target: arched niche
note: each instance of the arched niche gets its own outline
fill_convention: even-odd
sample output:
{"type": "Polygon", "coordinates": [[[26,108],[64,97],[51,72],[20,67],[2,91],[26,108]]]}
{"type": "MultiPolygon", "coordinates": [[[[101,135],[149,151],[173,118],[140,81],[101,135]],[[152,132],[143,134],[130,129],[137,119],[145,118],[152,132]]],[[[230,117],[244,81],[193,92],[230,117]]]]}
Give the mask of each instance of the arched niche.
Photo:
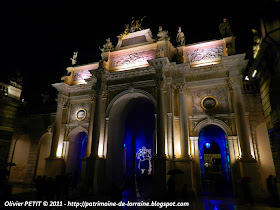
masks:
{"type": "Polygon", "coordinates": [[[82,164],[82,160],[84,157],[86,152],[87,142],[88,135],[86,129],[81,127],[79,127],[70,132],[70,133],[68,137],[69,141],[68,143],[69,145],[66,158],[66,173],[68,173],[72,174],[74,180],[78,182],[78,181],[80,177],[82,164]]]}
{"type": "Polygon", "coordinates": [[[36,173],[36,176],[41,176],[45,175],[45,171],[46,158],[49,157],[50,153],[51,146],[52,140],[52,134],[53,133],[49,132],[43,135],[40,140],[40,145],[38,157],[38,161],[36,173]]]}
{"type": "Polygon", "coordinates": [[[12,161],[16,165],[11,167],[11,171],[9,179],[10,182],[24,182],[25,175],[26,173],[26,169],[28,161],[31,143],[31,139],[30,139],[29,135],[26,134],[21,136],[14,143],[13,148],[15,148],[14,151],[14,155],[12,161]]]}

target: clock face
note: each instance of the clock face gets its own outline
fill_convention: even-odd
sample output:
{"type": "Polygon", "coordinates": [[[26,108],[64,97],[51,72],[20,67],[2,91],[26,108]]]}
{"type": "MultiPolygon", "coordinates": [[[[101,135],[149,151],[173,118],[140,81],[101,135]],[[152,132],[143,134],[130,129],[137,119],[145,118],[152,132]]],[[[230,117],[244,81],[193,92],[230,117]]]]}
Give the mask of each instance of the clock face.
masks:
{"type": "Polygon", "coordinates": [[[201,107],[206,111],[211,111],[215,109],[217,107],[218,103],[217,99],[211,96],[207,96],[203,98],[201,102],[201,107]]]}
{"type": "Polygon", "coordinates": [[[86,117],[86,110],[84,109],[79,109],[76,113],[76,119],[80,121],[84,120],[86,117]]]}

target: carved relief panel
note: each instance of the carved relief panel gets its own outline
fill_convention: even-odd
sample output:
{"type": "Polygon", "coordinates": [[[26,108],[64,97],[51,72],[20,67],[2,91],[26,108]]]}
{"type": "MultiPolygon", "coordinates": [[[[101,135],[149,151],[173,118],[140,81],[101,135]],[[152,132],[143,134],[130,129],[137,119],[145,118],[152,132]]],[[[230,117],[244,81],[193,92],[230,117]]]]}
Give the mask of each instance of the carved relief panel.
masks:
{"type": "Polygon", "coordinates": [[[194,62],[203,61],[219,59],[223,56],[224,52],[223,50],[223,46],[215,46],[217,47],[212,47],[201,49],[196,49],[192,51],[187,52],[186,54],[189,61],[189,62],[193,63],[194,62]]]}
{"type": "Polygon", "coordinates": [[[155,58],[156,54],[156,50],[146,50],[148,51],[143,51],[137,52],[121,55],[117,55],[112,57],[111,60],[111,69],[116,70],[124,69],[135,68],[139,67],[148,66],[148,62],[147,61],[155,58]]]}
{"type": "Polygon", "coordinates": [[[82,83],[86,81],[85,80],[91,77],[91,72],[90,74],[89,70],[82,70],[84,71],[80,71],[74,72],[74,81],[73,79],[74,84],[78,83],[82,83]]]}
{"type": "Polygon", "coordinates": [[[221,60],[222,56],[227,56],[225,42],[222,40],[217,40],[213,41],[201,43],[200,43],[184,47],[184,56],[190,64],[190,65],[194,67],[198,66],[202,66],[206,65],[219,63],[221,60]]]}

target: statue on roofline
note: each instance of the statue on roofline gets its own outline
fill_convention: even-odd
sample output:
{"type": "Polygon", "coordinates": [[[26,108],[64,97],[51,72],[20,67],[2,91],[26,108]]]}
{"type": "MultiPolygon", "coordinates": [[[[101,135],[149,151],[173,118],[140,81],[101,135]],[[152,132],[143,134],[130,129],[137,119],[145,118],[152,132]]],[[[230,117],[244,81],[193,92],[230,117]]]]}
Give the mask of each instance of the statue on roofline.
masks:
{"type": "Polygon", "coordinates": [[[219,28],[220,33],[222,36],[222,38],[229,37],[233,36],[233,34],[231,30],[229,22],[227,22],[227,18],[224,18],[222,23],[220,24],[218,28],[219,28]]]}
{"type": "Polygon", "coordinates": [[[185,44],[185,36],[183,32],[181,31],[181,27],[179,27],[176,39],[178,46],[184,46],[185,44]]]}
{"type": "Polygon", "coordinates": [[[103,46],[103,48],[98,47],[100,48],[98,49],[100,49],[102,53],[111,51],[112,49],[113,51],[113,46],[111,40],[110,42],[110,38],[108,38],[107,37],[106,42],[103,46]]]}
{"type": "Polygon", "coordinates": [[[72,61],[72,66],[76,64],[77,62],[77,56],[78,52],[73,52],[73,57],[69,59],[72,61]]]}
{"type": "Polygon", "coordinates": [[[166,40],[166,41],[170,40],[170,37],[168,35],[168,31],[163,31],[163,29],[160,25],[158,30],[157,37],[158,42],[159,41],[166,40]]]}
{"type": "Polygon", "coordinates": [[[132,18],[132,22],[130,24],[126,24],[125,27],[124,32],[120,34],[119,38],[122,40],[130,33],[131,33],[142,30],[142,25],[143,19],[147,16],[145,16],[140,20],[136,20],[133,16],[132,18]]]}

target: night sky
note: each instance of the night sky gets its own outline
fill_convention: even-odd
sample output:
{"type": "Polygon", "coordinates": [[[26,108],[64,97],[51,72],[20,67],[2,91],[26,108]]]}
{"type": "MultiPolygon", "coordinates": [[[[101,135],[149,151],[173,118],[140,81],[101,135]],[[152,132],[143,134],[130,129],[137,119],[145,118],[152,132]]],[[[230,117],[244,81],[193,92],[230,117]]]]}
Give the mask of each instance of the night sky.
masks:
{"type": "Polygon", "coordinates": [[[252,34],[250,29],[258,27],[259,15],[259,6],[257,1],[245,1],[241,4],[236,1],[183,1],[158,1],[151,5],[151,1],[113,1],[77,1],[62,0],[32,1],[7,1],[1,5],[1,50],[1,61],[0,80],[4,81],[8,74],[14,71],[21,71],[24,77],[22,98],[29,103],[36,103],[41,100],[41,92],[48,91],[55,99],[56,93],[50,84],[60,82],[60,77],[66,74],[66,67],[70,66],[73,51],[78,51],[77,65],[100,61],[101,57],[99,48],[106,42],[106,38],[110,38],[115,47],[117,43],[117,37],[124,29],[124,25],[130,23],[132,17],[139,19],[146,16],[143,22],[143,28],[150,28],[155,39],[159,25],[169,32],[170,40],[176,47],[176,34],[180,25],[186,37],[186,44],[221,38],[218,27],[224,17],[228,18],[233,32],[237,39],[237,53],[247,52],[249,59],[251,55],[252,34]]]}

